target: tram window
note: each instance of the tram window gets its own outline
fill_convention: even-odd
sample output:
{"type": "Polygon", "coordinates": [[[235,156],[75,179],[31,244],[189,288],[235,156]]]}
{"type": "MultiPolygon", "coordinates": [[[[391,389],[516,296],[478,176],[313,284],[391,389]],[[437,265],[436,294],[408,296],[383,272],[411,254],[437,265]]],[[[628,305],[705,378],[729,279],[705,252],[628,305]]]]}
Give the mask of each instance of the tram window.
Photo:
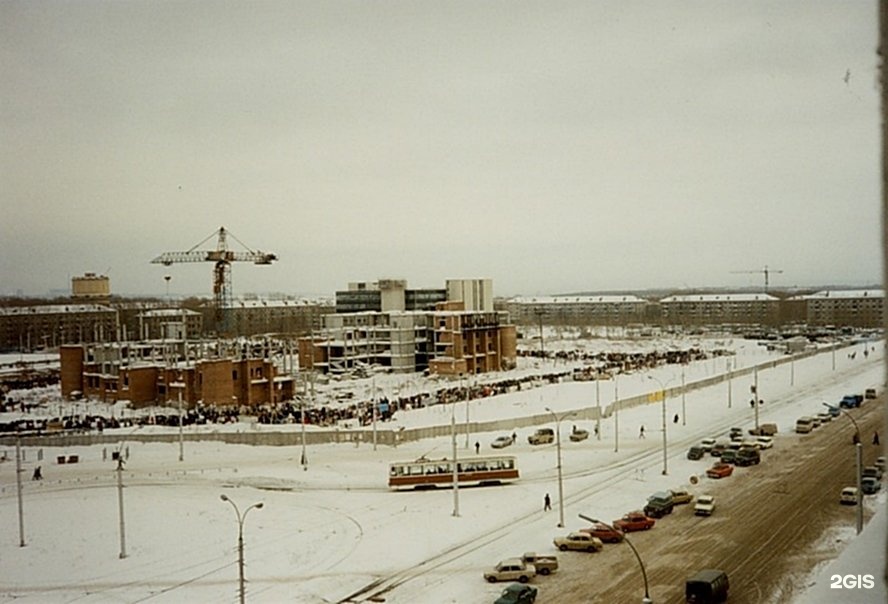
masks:
{"type": "Polygon", "coordinates": [[[422,475],[423,473],[423,467],[420,465],[413,465],[415,466],[410,466],[409,470],[409,474],[412,475],[422,475]]]}
{"type": "Polygon", "coordinates": [[[508,469],[513,469],[514,467],[514,460],[508,459],[510,460],[506,460],[505,464],[505,468],[508,469]]]}

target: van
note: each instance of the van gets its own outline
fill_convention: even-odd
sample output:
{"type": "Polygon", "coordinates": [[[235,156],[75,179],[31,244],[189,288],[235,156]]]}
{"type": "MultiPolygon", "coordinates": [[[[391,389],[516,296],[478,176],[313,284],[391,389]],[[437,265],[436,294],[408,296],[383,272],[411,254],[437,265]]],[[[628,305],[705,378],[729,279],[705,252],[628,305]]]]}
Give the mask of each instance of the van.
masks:
{"type": "Polygon", "coordinates": [[[687,579],[685,591],[687,603],[702,604],[714,604],[725,602],[728,596],[729,583],[727,574],[724,571],[715,569],[706,569],[698,572],[694,575],[687,579]]]}
{"type": "Polygon", "coordinates": [[[814,422],[813,418],[808,416],[804,416],[797,420],[795,428],[795,432],[801,434],[810,433],[814,428],[814,422]]]}

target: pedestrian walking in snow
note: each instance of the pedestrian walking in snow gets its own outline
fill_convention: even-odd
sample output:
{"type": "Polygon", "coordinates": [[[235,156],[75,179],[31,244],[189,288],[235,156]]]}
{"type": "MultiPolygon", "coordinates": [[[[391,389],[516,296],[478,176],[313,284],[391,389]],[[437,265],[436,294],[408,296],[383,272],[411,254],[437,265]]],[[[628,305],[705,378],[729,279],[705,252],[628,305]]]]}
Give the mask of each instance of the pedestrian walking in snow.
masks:
{"type": "Polygon", "coordinates": [[[644,425],[642,425],[640,426],[639,435],[639,439],[644,439],[645,437],[645,429],[644,425]]]}
{"type": "Polygon", "coordinates": [[[879,435],[877,431],[875,431],[873,437],[872,441],[873,445],[879,445],[880,443],[879,435]]]}
{"type": "Polygon", "coordinates": [[[547,492],[544,497],[544,511],[550,511],[551,509],[551,501],[550,496],[547,492]]]}
{"type": "Polygon", "coordinates": [[[675,414],[673,418],[673,423],[677,424],[679,421],[679,414],[675,414]]]}
{"type": "Polygon", "coordinates": [[[476,455],[479,454],[480,447],[480,443],[476,441],[475,446],[476,455]]]}

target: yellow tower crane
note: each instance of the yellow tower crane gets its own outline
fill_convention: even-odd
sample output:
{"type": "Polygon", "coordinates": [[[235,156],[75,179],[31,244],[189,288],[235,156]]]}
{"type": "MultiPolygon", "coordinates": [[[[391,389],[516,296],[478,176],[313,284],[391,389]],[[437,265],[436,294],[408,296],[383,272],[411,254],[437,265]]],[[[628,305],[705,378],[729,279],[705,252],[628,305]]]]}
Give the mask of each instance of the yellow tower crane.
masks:
{"type": "Polygon", "coordinates": [[[215,262],[213,285],[214,315],[217,330],[225,331],[228,327],[227,320],[227,311],[232,305],[231,262],[252,262],[258,265],[269,265],[278,258],[275,254],[252,250],[223,227],[186,251],[166,252],[153,259],[151,263],[169,266],[175,263],[215,262]],[[197,250],[215,235],[217,238],[216,250],[197,250]],[[229,235],[247,251],[238,251],[230,250],[228,246],[228,239],[229,235]]]}

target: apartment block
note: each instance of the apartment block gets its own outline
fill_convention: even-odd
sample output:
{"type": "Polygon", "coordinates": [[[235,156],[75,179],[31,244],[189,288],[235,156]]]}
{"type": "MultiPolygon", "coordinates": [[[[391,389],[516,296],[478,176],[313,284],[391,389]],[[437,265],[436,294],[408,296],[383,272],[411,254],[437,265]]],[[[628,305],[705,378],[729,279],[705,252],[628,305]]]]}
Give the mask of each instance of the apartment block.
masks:
{"type": "Polygon", "coordinates": [[[807,310],[806,317],[808,325],[828,325],[877,328],[883,326],[884,300],[884,290],[839,290],[821,291],[813,294],[792,298],[804,301],[807,310]]]}
{"type": "Polygon", "coordinates": [[[510,318],[514,323],[524,325],[533,325],[541,322],[548,325],[626,325],[646,322],[652,314],[651,309],[652,303],[646,300],[633,295],[601,295],[597,296],[557,296],[535,297],[516,297],[499,302],[497,306],[508,313],[510,318]]]}
{"type": "Polygon", "coordinates": [[[778,325],[780,312],[780,301],[777,297],[763,293],[741,294],[695,294],[670,296],[660,300],[661,320],[665,325],[682,325],[741,324],[778,325]]]}
{"type": "Polygon", "coordinates": [[[98,342],[111,341],[117,338],[118,324],[118,314],[113,308],[95,304],[71,304],[67,305],[48,305],[21,307],[8,307],[0,308],[0,350],[14,350],[27,351],[58,346],[62,344],[82,342],[98,342]]]}

